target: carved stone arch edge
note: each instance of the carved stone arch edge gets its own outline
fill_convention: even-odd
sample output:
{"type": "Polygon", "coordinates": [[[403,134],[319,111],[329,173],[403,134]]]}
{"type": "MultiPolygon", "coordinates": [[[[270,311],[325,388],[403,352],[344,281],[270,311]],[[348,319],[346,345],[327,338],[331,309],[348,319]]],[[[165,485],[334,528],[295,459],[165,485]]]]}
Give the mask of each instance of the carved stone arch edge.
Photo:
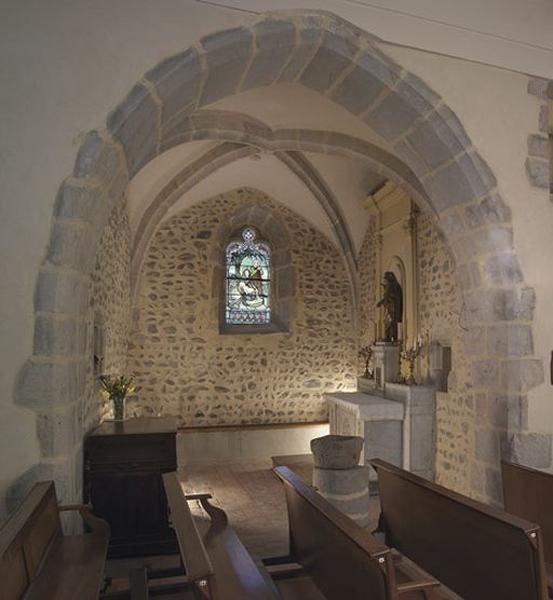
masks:
{"type": "MultiPolygon", "coordinates": [[[[57,197],[48,249],[39,271],[34,299],[35,319],[33,354],[18,373],[14,394],[17,403],[35,411],[42,456],[40,464],[22,476],[11,491],[15,498],[37,477],[55,478],[61,497],[69,499],[79,497],[81,432],[75,425],[76,407],[84,387],[84,357],[80,352],[83,337],[82,326],[90,270],[99,237],[113,206],[123,198],[130,177],[161,151],[195,109],[240,91],[282,82],[297,82],[337,102],[372,128],[410,168],[423,185],[455,255],[464,298],[465,321],[470,328],[466,349],[472,354],[473,390],[502,396],[518,410],[527,392],[544,380],[543,362],[534,356],[531,331],[535,302],[534,291],[525,284],[513,246],[511,217],[498,192],[495,177],[475,148],[456,116],[434,91],[379,50],[373,37],[332,14],[313,11],[265,14],[247,26],[209,34],[179,55],[168,58],[149,71],[108,118],[108,132],[90,132],[79,149],[73,173],[63,184],[57,197]],[[527,343],[522,353],[508,341],[519,338],[522,331],[527,343]],[[474,342],[487,339],[500,330],[498,347],[474,342]],[[340,72],[338,80],[330,74],[340,72]]],[[[551,435],[526,433],[523,418],[510,411],[506,451],[535,465],[547,443],[551,462],[551,435]]],[[[497,488],[497,450],[486,459],[487,489],[497,488]]],[[[504,426],[493,430],[493,446],[498,445],[504,426]]]]}

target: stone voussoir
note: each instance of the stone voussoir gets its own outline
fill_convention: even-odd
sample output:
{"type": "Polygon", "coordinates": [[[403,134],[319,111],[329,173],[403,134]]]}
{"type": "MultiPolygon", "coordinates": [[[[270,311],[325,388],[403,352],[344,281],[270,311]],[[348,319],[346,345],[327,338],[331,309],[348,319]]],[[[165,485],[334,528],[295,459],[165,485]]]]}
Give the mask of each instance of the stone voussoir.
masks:
{"type": "Polygon", "coordinates": [[[73,318],[69,318],[52,315],[44,315],[38,314],[35,319],[34,336],[34,354],[38,356],[72,356],[80,350],[81,346],[78,339],[81,329],[78,322],[73,318]]]}
{"type": "Polygon", "coordinates": [[[95,249],[98,239],[98,233],[91,228],[89,224],[83,221],[54,221],[46,258],[48,262],[57,267],[73,269],[88,275],[95,261],[95,249]]]}
{"type": "Polygon", "coordinates": [[[88,283],[84,277],[76,272],[68,272],[60,269],[42,268],[39,273],[35,290],[34,305],[36,312],[59,313],[81,316],[88,299],[88,283]]]}
{"type": "Polygon", "coordinates": [[[145,85],[138,83],[131,90],[123,101],[108,115],[107,126],[111,134],[122,146],[126,159],[128,171],[131,178],[143,166],[157,154],[157,149],[160,138],[159,126],[161,109],[145,85]]]}
{"type": "Polygon", "coordinates": [[[182,118],[187,114],[195,109],[202,79],[202,67],[198,50],[193,46],[183,52],[167,58],[146,73],[145,78],[154,85],[158,96],[162,102],[161,120],[163,132],[170,127],[173,119],[177,114],[182,118]]]}
{"type": "Polygon", "coordinates": [[[251,31],[243,26],[214,33],[203,37],[200,42],[204,52],[207,66],[207,76],[201,94],[199,106],[203,106],[234,93],[237,89],[243,75],[251,59],[253,50],[253,36],[251,31]]]}
{"type": "Polygon", "coordinates": [[[502,361],[501,368],[501,383],[503,388],[513,392],[519,392],[524,393],[544,382],[544,369],[541,359],[521,358],[518,359],[502,361]]]}
{"type": "Polygon", "coordinates": [[[296,29],[293,23],[289,21],[270,18],[257,23],[253,27],[256,49],[253,60],[243,81],[240,90],[246,90],[262,86],[271,85],[278,78],[290,59],[295,48],[296,40],[296,29]]]}
{"type": "Polygon", "coordinates": [[[309,64],[304,70],[300,79],[301,83],[306,86],[321,93],[326,92],[351,64],[358,50],[358,46],[350,36],[338,34],[327,30],[323,35],[322,42],[315,55],[309,64]]]}
{"type": "Polygon", "coordinates": [[[72,360],[49,362],[45,361],[37,362],[32,359],[25,363],[18,376],[15,395],[17,404],[42,411],[58,406],[70,404],[80,397],[81,387],[81,372],[79,363],[72,360]]]}

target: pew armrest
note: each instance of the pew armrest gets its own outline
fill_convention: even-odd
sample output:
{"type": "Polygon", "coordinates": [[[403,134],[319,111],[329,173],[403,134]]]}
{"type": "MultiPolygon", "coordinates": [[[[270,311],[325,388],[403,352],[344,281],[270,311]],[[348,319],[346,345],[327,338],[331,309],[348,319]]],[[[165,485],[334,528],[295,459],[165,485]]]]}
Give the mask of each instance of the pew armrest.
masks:
{"type": "Polygon", "coordinates": [[[442,584],[438,581],[433,579],[429,579],[431,580],[414,581],[397,585],[397,590],[399,594],[407,593],[426,589],[438,587],[442,584]]]}
{"type": "Polygon", "coordinates": [[[73,505],[59,505],[57,509],[61,512],[78,511],[85,524],[89,527],[93,534],[101,534],[108,538],[110,537],[110,528],[108,523],[104,520],[99,518],[92,514],[90,505],[75,504],[73,505]]]}

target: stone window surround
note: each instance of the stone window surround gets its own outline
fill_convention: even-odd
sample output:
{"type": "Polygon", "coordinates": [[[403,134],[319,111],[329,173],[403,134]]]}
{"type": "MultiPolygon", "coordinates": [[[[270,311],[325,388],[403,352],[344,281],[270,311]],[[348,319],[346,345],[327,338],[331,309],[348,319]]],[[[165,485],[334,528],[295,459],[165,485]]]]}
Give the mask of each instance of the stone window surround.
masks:
{"type": "Polygon", "coordinates": [[[219,332],[221,335],[287,333],[291,330],[293,310],[295,303],[296,276],[289,247],[290,236],[288,230],[281,220],[269,207],[257,204],[240,208],[218,232],[218,243],[214,251],[213,261],[215,265],[213,272],[213,296],[218,299],[219,332]],[[229,242],[238,238],[246,226],[252,227],[258,232],[259,238],[267,243],[271,250],[271,323],[266,325],[256,325],[248,324],[242,325],[226,324],[225,319],[226,295],[226,249],[229,242]]]}

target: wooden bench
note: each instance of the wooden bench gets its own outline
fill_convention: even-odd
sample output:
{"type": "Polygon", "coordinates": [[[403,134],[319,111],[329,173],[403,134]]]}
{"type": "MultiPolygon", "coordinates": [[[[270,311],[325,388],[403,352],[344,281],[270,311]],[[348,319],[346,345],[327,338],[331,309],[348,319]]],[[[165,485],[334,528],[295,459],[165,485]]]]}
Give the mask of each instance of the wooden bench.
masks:
{"type": "Polygon", "coordinates": [[[542,531],[543,547],[549,586],[549,592],[552,597],[553,595],[553,475],[536,469],[506,461],[501,461],[504,502],[504,507],[507,512],[538,524],[542,531]]]}
{"type": "Polygon", "coordinates": [[[376,459],[369,462],[378,472],[381,509],[381,526],[385,534],[387,543],[412,560],[466,600],[545,600],[547,596],[541,530],[537,525],[471,499],[398,468],[381,460],[376,459]]]}
{"type": "Polygon", "coordinates": [[[319,595],[305,591],[289,597],[303,598],[323,598],[329,600],[396,600],[400,598],[411,598],[415,592],[420,591],[428,598],[433,598],[432,592],[440,585],[437,580],[428,579],[398,583],[398,574],[391,550],[339,511],[287,467],[280,466],[273,469],[284,485],[289,519],[290,559],[298,563],[319,590],[319,595]]]}
{"type": "Polygon", "coordinates": [[[172,524],[175,530],[188,584],[193,586],[196,590],[211,600],[274,600],[279,597],[276,587],[261,564],[257,564],[247,551],[232,528],[228,524],[226,514],[209,503],[210,495],[206,494],[192,495],[185,495],[175,472],[162,475],[170,511],[172,524]],[[199,500],[210,518],[210,522],[197,525],[188,505],[188,500],[199,500]]]}
{"type": "Polygon", "coordinates": [[[61,600],[97,600],[104,578],[104,569],[109,538],[109,527],[106,522],[93,516],[84,505],[58,506],[54,483],[50,481],[37,483],[21,505],[0,529],[0,600],[61,600]],[[60,511],[77,510],[91,529],[90,534],[63,536],[60,515],[60,511]]]}

